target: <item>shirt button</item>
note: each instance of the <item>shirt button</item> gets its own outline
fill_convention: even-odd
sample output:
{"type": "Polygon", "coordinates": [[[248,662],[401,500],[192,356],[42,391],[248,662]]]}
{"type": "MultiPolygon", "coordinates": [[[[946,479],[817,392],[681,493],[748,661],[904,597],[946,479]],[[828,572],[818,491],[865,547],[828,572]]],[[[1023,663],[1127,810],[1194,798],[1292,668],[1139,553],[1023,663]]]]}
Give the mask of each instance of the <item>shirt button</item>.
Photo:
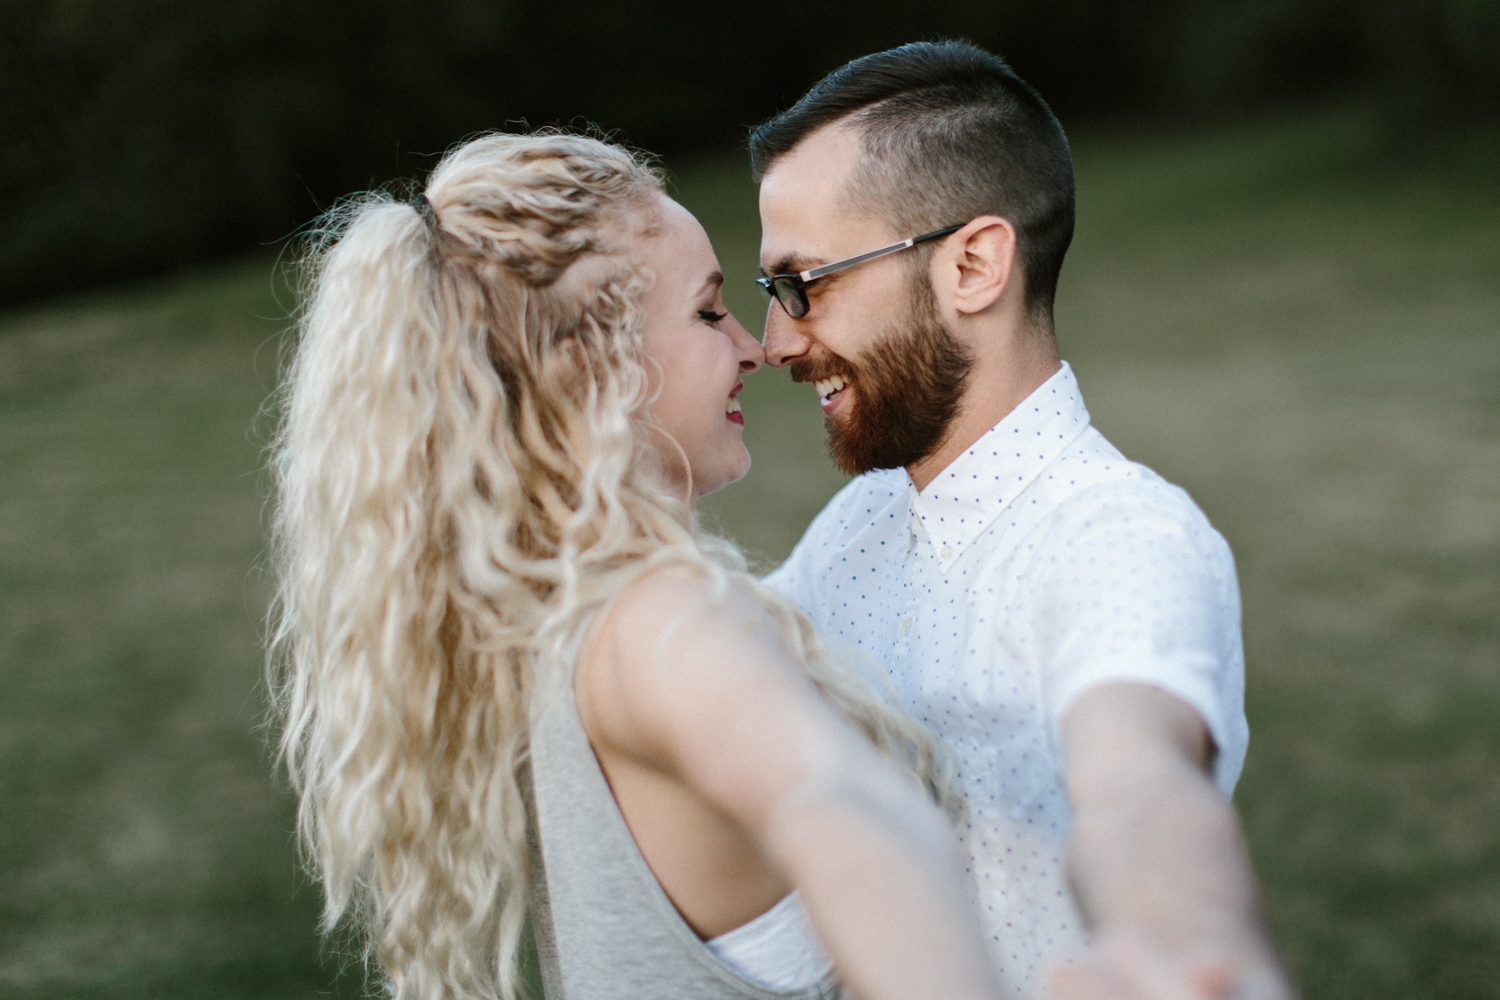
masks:
{"type": "Polygon", "coordinates": [[[900,631],[903,636],[909,635],[912,627],[912,620],[910,616],[903,618],[900,624],[900,631]]]}
{"type": "Polygon", "coordinates": [[[952,545],[944,544],[941,549],[940,554],[943,559],[948,559],[952,557],[953,553],[952,545]]]}

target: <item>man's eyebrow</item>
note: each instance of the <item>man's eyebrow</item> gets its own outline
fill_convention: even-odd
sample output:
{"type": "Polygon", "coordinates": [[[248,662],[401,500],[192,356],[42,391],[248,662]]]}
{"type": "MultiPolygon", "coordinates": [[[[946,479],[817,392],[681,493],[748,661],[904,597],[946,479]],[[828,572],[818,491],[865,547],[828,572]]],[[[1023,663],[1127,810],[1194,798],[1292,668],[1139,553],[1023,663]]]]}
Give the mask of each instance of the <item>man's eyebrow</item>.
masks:
{"type": "Polygon", "coordinates": [[[762,268],[762,275],[767,277],[777,274],[793,274],[816,267],[825,262],[815,258],[811,258],[798,254],[790,254],[784,256],[774,263],[771,271],[767,272],[762,268]]]}

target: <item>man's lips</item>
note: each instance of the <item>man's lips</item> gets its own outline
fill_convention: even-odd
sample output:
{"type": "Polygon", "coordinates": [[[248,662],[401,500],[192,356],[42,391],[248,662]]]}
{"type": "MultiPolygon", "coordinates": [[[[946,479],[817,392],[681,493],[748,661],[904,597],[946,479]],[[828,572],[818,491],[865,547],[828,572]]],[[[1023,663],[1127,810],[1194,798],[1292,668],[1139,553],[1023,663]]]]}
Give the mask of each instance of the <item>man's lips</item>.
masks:
{"type": "Polygon", "coordinates": [[[855,373],[851,366],[835,358],[829,357],[802,361],[792,364],[790,370],[792,382],[812,384],[817,394],[825,416],[829,416],[839,409],[850,395],[849,388],[856,380],[855,373]]]}
{"type": "Polygon", "coordinates": [[[813,385],[819,397],[821,407],[825,415],[831,415],[839,406],[847,394],[847,388],[850,381],[843,375],[833,375],[828,377],[814,380],[813,385]]]}

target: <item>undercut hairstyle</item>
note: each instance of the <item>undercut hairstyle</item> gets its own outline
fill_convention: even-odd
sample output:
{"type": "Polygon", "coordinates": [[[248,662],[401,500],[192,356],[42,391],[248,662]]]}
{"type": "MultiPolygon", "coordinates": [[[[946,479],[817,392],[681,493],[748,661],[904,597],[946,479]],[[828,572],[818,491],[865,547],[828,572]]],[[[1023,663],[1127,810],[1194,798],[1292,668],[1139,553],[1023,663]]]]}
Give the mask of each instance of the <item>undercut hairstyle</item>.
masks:
{"type": "Polygon", "coordinates": [[[1013,72],[1005,60],[964,41],[917,42],[857,59],[827,75],[791,107],[752,130],[749,142],[753,174],[757,181],[780,159],[813,133],[833,124],[847,124],[859,135],[864,155],[848,188],[852,206],[885,218],[900,236],[912,236],[993,214],[1008,219],[1016,229],[1028,314],[1049,329],[1058,278],[1075,226],[1075,182],[1070,149],[1060,124],[1040,95],[1013,72]]]}

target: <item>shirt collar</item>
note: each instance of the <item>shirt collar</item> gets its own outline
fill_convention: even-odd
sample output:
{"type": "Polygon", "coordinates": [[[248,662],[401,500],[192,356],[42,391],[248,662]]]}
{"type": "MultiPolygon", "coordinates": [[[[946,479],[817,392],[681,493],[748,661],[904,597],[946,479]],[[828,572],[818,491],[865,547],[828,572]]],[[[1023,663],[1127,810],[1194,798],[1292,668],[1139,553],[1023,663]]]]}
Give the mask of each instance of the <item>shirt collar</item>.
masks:
{"type": "Polygon", "coordinates": [[[1090,419],[1069,364],[1064,360],[1059,370],[947,467],[920,492],[909,482],[908,498],[913,532],[925,531],[942,569],[946,571],[1012,501],[1060,454],[1088,428],[1090,419]]]}

